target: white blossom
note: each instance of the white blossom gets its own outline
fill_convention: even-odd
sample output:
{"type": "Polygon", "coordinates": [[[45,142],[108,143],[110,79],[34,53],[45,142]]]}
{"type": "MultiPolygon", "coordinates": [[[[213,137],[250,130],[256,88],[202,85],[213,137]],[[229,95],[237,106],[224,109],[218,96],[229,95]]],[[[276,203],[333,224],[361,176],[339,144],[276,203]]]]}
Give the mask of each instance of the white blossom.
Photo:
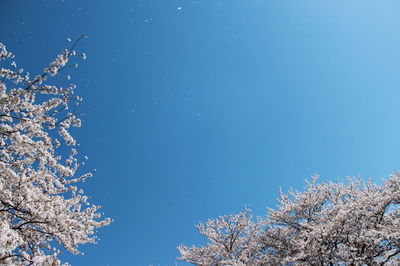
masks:
{"type": "MultiPolygon", "coordinates": [[[[76,141],[70,133],[70,127],[80,127],[81,121],[75,113],[66,113],[70,104],[76,105],[78,101],[71,97],[76,86],[70,85],[64,87],[48,85],[48,78],[58,74],[68,62],[72,51],[64,51],[39,75],[30,80],[29,74],[0,67],[0,234],[0,265],[61,265],[58,257],[62,248],[75,254],[79,253],[78,247],[83,244],[96,242],[95,229],[109,224],[110,219],[103,219],[98,211],[100,207],[89,203],[87,197],[77,188],[77,183],[91,177],[91,173],[76,175],[81,160],[78,156],[76,141]]],[[[15,57],[6,50],[6,46],[0,43],[0,64],[15,57]]]]}
{"type": "Polygon", "coordinates": [[[182,245],[178,247],[181,254],[179,259],[199,265],[400,265],[400,213],[398,207],[400,203],[400,174],[393,174],[381,186],[375,185],[371,181],[364,183],[359,179],[353,179],[349,178],[347,182],[335,183],[317,183],[317,176],[308,182],[304,192],[291,191],[287,194],[281,193],[278,208],[269,208],[266,217],[253,222],[248,210],[236,215],[227,215],[197,226],[201,234],[208,238],[209,243],[202,247],[188,247],[182,245]]]}

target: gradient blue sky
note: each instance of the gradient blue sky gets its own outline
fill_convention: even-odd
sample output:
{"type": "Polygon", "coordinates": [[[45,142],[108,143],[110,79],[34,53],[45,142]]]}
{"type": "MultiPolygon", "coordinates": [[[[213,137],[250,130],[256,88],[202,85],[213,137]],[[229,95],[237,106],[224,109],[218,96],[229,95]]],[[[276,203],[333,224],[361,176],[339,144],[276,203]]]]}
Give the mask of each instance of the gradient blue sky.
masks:
{"type": "Polygon", "coordinates": [[[93,201],[104,206],[103,211],[116,222],[99,232],[100,244],[83,246],[84,256],[65,255],[64,259],[76,265],[174,265],[178,254],[176,247],[179,243],[198,244],[205,242],[192,226],[200,221],[240,210],[247,204],[258,215],[264,215],[266,206],[275,206],[279,189],[303,189],[304,179],[317,172],[324,178],[335,179],[348,175],[381,178],[400,168],[400,109],[400,1],[340,0],[331,1],[309,0],[296,1],[260,0],[208,0],[200,1],[168,0],[72,1],[1,0],[0,5],[1,41],[16,54],[16,63],[32,73],[38,73],[64,48],[66,37],[77,38],[84,32],[90,37],[80,43],[79,50],[89,55],[71,74],[84,101],[80,108],[84,115],[84,127],[74,132],[82,146],[80,152],[89,156],[88,170],[97,168],[95,177],[82,185],[93,201]]]}

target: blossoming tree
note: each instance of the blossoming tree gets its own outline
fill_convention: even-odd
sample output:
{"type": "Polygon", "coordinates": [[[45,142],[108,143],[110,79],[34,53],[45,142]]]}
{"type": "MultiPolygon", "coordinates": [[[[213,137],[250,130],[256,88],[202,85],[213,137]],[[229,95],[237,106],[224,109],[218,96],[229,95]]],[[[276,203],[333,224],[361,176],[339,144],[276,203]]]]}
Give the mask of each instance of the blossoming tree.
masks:
{"type": "Polygon", "coordinates": [[[268,210],[267,216],[254,222],[249,211],[245,210],[239,214],[229,215],[210,220],[197,226],[201,234],[209,239],[209,243],[202,247],[189,247],[182,245],[178,247],[181,254],[180,259],[198,265],[400,265],[400,214],[398,205],[400,204],[400,174],[393,174],[380,186],[376,185],[371,182],[364,183],[358,179],[350,179],[346,182],[338,183],[317,183],[317,178],[313,178],[307,185],[304,192],[297,192],[291,191],[287,194],[281,194],[277,208],[268,210]]]}
{"type": "Polygon", "coordinates": [[[80,127],[81,121],[74,110],[82,98],[73,96],[75,85],[61,86],[52,85],[47,82],[56,75],[71,79],[63,73],[69,68],[78,66],[74,64],[69,64],[70,58],[80,56],[74,50],[83,35],[70,48],[63,51],[41,74],[31,78],[29,73],[17,68],[13,54],[7,51],[6,46],[0,43],[0,110],[0,265],[60,265],[58,256],[63,248],[75,254],[79,253],[78,246],[87,243],[95,243],[96,239],[93,235],[95,229],[109,224],[110,219],[103,219],[98,211],[99,206],[91,205],[76,184],[93,175],[89,173],[81,175],[76,174],[84,159],[78,156],[76,140],[70,135],[70,127],[80,127]]]}

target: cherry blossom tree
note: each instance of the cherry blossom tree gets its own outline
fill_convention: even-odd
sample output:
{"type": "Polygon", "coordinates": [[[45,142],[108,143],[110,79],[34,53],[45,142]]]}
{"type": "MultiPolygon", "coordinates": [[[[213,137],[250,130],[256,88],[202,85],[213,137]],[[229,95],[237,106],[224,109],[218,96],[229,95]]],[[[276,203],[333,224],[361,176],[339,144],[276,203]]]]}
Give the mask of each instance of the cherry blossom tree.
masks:
{"type": "Polygon", "coordinates": [[[56,58],[41,74],[31,78],[29,72],[19,69],[14,61],[14,55],[7,50],[5,45],[0,43],[0,111],[0,265],[60,265],[58,257],[63,249],[78,255],[78,245],[96,242],[95,229],[110,224],[110,219],[101,217],[98,206],[90,204],[86,195],[77,187],[78,183],[92,176],[92,173],[78,174],[78,168],[85,161],[78,154],[76,141],[70,133],[71,127],[80,127],[81,123],[75,108],[82,98],[74,96],[75,85],[62,86],[49,84],[49,80],[61,80],[63,84],[71,78],[64,73],[69,69],[78,65],[69,63],[71,59],[86,56],[75,52],[76,45],[85,36],[81,36],[74,44],[70,43],[71,48],[63,50],[56,58]]]}
{"type": "Polygon", "coordinates": [[[202,247],[189,247],[182,245],[178,247],[181,254],[180,260],[186,261],[198,265],[348,265],[400,265],[400,215],[399,211],[400,197],[400,174],[393,174],[379,186],[369,181],[365,183],[360,179],[349,178],[346,182],[335,183],[331,182],[317,183],[317,177],[313,177],[312,181],[308,181],[304,192],[291,191],[287,194],[280,193],[279,204],[276,208],[269,208],[265,218],[258,218],[256,222],[252,221],[248,209],[238,214],[220,217],[198,225],[199,232],[209,239],[209,243],[202,247]]]}
{"type": "Polygon", "coordinates": [[[189,248],[183,245],[178,247],[182,256],[181,259],[199,265],[214,265],[225,264],[229,265],[234,262],[237,264],[254,264],[260,260],[260,253],[262,246],[260,239],[263,234],[263,230],[266,221],[258,217],[254,223],[249,209],[246,209],[238,214],[233,214],[224,216],[214,219],[208,220],[205,224],[201,223],[196,227],[203,236],[207,237],[211,242],[202,248],[193,247],[189,248]]]}

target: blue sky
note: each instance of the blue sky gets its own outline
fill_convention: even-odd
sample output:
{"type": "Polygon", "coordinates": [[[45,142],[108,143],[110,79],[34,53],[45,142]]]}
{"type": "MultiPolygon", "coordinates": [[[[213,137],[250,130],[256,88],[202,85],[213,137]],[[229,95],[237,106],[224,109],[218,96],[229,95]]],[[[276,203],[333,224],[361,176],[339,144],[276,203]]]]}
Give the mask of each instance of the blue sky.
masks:
{"type": "Polygon", "coordinates": [[[264,215],[266,207],[275,205],[279,189],[303,189],[304,179],[317,172],[325,179],[337,180],[348,175],[381,178],[400,168],[400,119],[399,115],[400,89],[400,3],[396,1],[345,0],[329,1],[310,0],[296,1],[261,0],[186,1],[167,0],[71,1],[2,0],[0,4],[1,41],[14,53],[18,64],[32,73],[38,73],[64,48],[66,37],[77,38],[83,33],[90,36],[79,44],[79,50],[88,54],[88,60],[79,62],[80,67],[70,73],[84,101],[80,108],[84,114],[84,127],[74,132],[81,146],[80,152],[89,156],[88,170],[97,168],[96,176],[82,185],[94,203],[102,204],[104,213],[115,220],[110,226],[99,231],[99,244],[82,247],[85,256],[64,255],[64,259],[76,265],[174,265],[178,254],[176,247],[179,243],[198,244],[205,243],[193,226],[200,221],[241,210],[246,204],[258,215],[264,215]]]}

